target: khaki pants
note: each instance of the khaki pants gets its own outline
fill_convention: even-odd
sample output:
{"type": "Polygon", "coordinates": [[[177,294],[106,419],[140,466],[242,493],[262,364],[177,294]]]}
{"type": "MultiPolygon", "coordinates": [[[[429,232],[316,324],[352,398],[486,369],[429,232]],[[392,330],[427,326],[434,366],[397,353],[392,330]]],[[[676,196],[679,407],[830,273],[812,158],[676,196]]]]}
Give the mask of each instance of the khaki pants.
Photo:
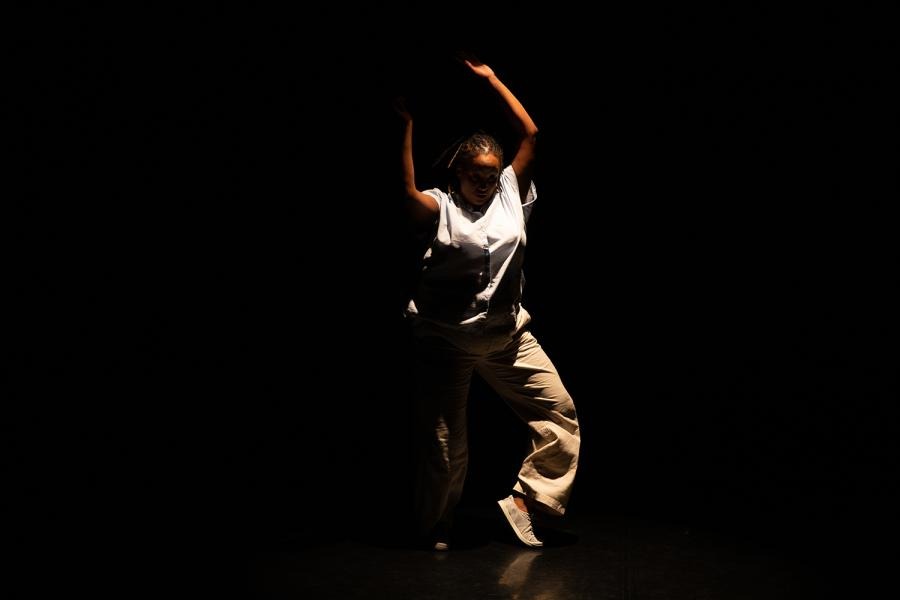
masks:
{"type": "Polygon", "coordinates": [[[575,407],[554,366],[532,334],[523,328],[530,318],[523,309],[515,332],[500,334],[468,334],[420,320],[414,322],[413,333],[416,344],[417,398],[417,429],[420,452],[416,499],[418,525],[421,533],[425,533],[442,521],[447,523],[462,493],[468,460],[466,407],[471,378],[475,370],[499,394],[530,429],[531,446],[519,472],[514,490],[540,503],[545,512],[562,516],[569,498],[578,462],[580,436],[575,407]]]}

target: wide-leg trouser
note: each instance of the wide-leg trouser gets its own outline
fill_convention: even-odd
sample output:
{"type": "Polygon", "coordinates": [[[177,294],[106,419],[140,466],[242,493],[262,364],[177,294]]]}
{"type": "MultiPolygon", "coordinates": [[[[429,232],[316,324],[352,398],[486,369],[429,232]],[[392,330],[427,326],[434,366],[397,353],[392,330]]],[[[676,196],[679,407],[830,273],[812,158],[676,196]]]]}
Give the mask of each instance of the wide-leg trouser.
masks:
{"type": "Polygon", "coordinates": [[[555,367],[532,334],[521,328],[512,334],[489,335],[464,333],[430,324],[414,325],[416,372],[416,417],[419,451],[416,498],[418,524],[421,534],[429,531],[441,521],[448,521],[462,494],[468,461],[466,407],[472,373],[477,372],[504,399],[519,418],[527,424],[531,434],[530,450],[524,459],[513,489],[538,502],[547,513],[564,515],[577,468],[580,442],[579,427],[573,400],[566,390],[555,367]]]}

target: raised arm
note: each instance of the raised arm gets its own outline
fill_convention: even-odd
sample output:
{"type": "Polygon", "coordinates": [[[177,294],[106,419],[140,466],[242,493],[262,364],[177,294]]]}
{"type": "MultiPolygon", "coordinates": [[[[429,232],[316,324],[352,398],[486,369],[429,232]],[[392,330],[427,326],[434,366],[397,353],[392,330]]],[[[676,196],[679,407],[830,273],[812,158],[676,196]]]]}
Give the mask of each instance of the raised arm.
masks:
{"type": "Polygon", "coordinates": [[[410,215],[416,223],[422,224],[432,221],[439,212],[439,205],[435,198],[418,190],[415,183],[415,176],[412,145],[413,120],[402,98],[397,98],[394,104],[395,110],[404,122],[404,130],[402,146],[402,168],[404,191],[407,198],[410,215]]]}
{"type": "Polygon", "coordinates": [[[514,124],[518,130],[520,137],[519,146],[511,164],[516,174],[521,201],[525,202],[532,178],[532,169],[535,158],[535,151],[538,129],[523,105],[499,78],[489,66],[472,60],[464,60],[465,64],[477,75],[486,79],[507,105],[512,115],[514,124]]]}

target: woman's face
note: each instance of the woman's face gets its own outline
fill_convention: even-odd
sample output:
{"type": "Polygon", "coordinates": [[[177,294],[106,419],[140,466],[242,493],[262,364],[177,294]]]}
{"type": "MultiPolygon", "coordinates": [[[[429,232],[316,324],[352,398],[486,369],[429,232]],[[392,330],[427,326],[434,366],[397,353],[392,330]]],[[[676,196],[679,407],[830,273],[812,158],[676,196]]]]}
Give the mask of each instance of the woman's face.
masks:
{"type": "Polygon", "coordinates": [[[457,172],[460,185],[460,192],[465,200],[471,205],[480,206],[488,202],[496,192],[500,171],[500,160],[498,156],[492,153],[476,155],[466,166],[460,168],[457,172]]]}

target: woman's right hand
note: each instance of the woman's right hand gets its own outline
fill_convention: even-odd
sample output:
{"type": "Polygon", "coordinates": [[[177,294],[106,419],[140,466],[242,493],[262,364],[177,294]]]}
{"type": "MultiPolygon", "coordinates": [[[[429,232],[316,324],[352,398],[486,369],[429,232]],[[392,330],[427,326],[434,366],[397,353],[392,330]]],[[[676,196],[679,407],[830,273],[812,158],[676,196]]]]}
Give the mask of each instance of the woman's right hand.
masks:
{"type": "Polygon", "coordinates": [[[394,98],[393,107],[395,111],[406,124],[412,121],[412,116],[406,106],[406,102],[404,97],[400,96],[394,98]]]}

